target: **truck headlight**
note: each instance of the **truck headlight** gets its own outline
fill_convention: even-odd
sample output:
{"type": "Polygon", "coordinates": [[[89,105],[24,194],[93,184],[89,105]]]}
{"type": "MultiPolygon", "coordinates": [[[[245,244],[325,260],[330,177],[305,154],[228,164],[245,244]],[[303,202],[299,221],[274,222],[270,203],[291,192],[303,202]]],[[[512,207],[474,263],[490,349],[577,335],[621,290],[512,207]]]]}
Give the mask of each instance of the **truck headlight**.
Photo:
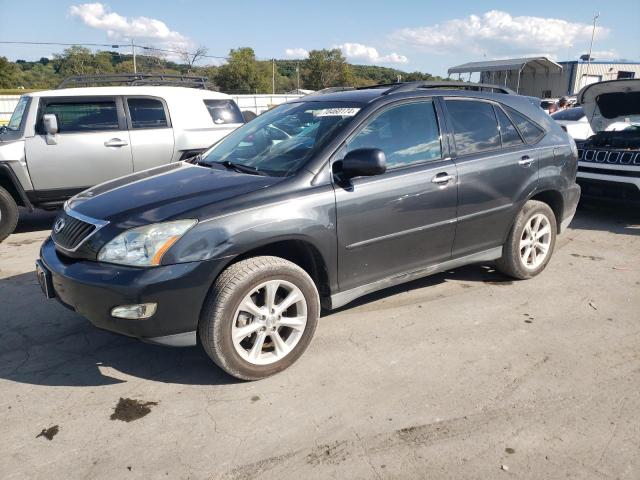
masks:
{"type": "Polygon", "coordinates": [[[98,261],[132,266],[155,266],[160,265],[163,256],[169,248],[197,223],[197,220],[188,219],[148,225],[129,230],[119,235],[105,245],[98,254],[98,261]]]}

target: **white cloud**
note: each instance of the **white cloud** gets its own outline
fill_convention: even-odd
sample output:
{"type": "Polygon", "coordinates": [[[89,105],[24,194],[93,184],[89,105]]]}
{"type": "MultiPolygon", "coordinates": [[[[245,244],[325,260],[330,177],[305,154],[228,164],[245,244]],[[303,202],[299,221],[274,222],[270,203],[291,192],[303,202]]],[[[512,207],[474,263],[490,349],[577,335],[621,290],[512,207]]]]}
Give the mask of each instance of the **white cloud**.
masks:
{"type": "Polygon", "coordinates": [[[125,17],[115,12],[110,11],[109,7],[101,3],[87,3],[71,6],[68,13],[73,17],[77,17],[85,24],[93,28],[106,31],[108,38],[117,41],[127,40],[146,41],[158,48],[170,48],[182,50],[191,50],[194,46],[193,42],[187,37],[176,31],[171,30],[163,21],[143,16],[130,18],[125,17]]]}
{"type": "Polygon", "coordinates": [[[288,48],[285,50],[285,54],[287,58],[296,59],[304,59],[308,57],[309,53],[306,49],[302,48],[288,48]]]}
{"type": "Polygon", "coordinates": [[[408,58],[405,56],[394,52],[387,55],[380,55],[376,48],[358,43],[346,43],[336,45],[332,48],[339,48],[347,59],[352,60],[375,64],[389,64],[393,63],[398,64],[404,64],[408,62],[408,58]]]}
{"type": "MultiPolygon", "coordinates": [[[[550,54],[561,52],[577,45],[587,47],[591,34],[592,28],[590,24],[570,22],[561,19],[526,16],[513,16],[503,11],[493,10],[480,15],[473,15],[463,18],[449,20],[441,24],[414,28],[405,28],[392,33],[389,38],[397,44],[411,46],[435,53],[447,54],[463,52],[492,57],[517,54],[524,55],[546,52],[550,54]]],[[[610,30],[603,27],[596,27],[596,38],[605,38],[610,30]]]]}

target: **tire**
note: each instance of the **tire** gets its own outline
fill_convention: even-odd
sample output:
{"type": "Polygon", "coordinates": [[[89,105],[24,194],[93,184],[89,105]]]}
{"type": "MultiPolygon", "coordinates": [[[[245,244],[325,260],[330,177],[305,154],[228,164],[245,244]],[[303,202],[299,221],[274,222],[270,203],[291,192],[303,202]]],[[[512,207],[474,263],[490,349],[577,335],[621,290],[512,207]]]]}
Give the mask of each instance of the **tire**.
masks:
{"type": "Polygon", "coordinates": [[[319,296],[314,282],[304,270],[295,264],[279,257],[259,256],[240,261],[228,267],[216,280],[204,304],[198,327],[200,341],[207,354],[218,366],[231,375],[242,380],[258,380],[282,371],[294,363],[303,353],[310,343],[316,328],[320,311],[319,296]],[[281,318],[278,318],[279,307],[285,307],[284,299],[295,302],[281,312],[281,318]],[[273,301],[268,303],[269,290],[273,292],[273,301]],[[252,333],[243,336],[248,328],[252,333]],[[295,327],[285,326],[288,322],[295,327]],[[267,305],[272,305],[273,309],[269,310],[267,305]],[[306,322],[302,323],[306,313],[306,322]]]}
{"type": "Polygon", "coordinates": [[[247,123],[256,118],[257,118],[258,115],[252,111],[243,111],[242,113],[245,123],[247,123]]]}
{"type": "Polygon", "coordinates": [[[538,201],[531,200],[526,202],[516,218],[503,249],[502,257],[496,263],[497,269],[504,274],[517,279],[529,279],[541,273],[547,265],[553,253],[556,241],[557,225],[555,216],[551,208],[545,203],[538,201]],[[540,222],[537,233],[533,234],[531,232],[536,230],[536,223],[539,218],[540,222]],[[533,243],[533,245],[528,251],[527,247],[533,243]],[[543,231],[548,233],[542,235],[543,231]]]}
{"type": "Polygon", "coordinates": [[[15,229],[18,223],[19,213],[17,205],[13,197],[4,188],[0,187],[0,242],[7,238],[15,229]]]}

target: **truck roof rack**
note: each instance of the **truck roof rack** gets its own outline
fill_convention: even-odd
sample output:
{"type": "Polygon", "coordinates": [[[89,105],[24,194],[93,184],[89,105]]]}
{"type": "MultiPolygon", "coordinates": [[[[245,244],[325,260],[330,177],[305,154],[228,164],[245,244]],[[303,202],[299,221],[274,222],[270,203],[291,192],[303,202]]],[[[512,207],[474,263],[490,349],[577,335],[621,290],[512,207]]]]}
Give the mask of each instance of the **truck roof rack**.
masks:
{"type": "Polygon", "coordinates": [[[405,82],[401,83],[376,85],[372,87],[364,87],[368,88],[391,87],[381,94],[386,95],[393,93],[397,93],[422,89],[453,89],[479,91],[487,91],[495,93],[509,94],[513,95],[517,93],[506,87],[491,84],[463,82],[459,81],[417,81],[413,82],[405,82]]]}
{"type": "Polygon", "coordinates": [[[65,78],[57,88],[65,88],[96,85],[115,85],[138,86],[144,85],[149,86],[178,86],[203,89],[213,89],[209,83],[207,77],[169,74],[145,74],[147,73],[135,74],[124,73],[122,74],[75,75],[65,78]]]}

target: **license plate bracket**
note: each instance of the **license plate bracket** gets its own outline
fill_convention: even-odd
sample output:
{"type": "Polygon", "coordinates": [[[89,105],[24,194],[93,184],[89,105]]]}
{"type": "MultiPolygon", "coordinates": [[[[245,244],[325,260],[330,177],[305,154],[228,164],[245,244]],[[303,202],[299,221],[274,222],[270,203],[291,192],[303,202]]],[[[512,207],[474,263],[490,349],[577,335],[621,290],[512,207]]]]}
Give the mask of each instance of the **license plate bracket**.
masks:
{"type": "Polygon", "coordinates": [[[36,260],[36,274],[38,282],[42,290],[46,297],[50,299],[55,297],[55,292],[53,286],[52,277],[51,273],[43,263],[41,260],[36,260]]]}

